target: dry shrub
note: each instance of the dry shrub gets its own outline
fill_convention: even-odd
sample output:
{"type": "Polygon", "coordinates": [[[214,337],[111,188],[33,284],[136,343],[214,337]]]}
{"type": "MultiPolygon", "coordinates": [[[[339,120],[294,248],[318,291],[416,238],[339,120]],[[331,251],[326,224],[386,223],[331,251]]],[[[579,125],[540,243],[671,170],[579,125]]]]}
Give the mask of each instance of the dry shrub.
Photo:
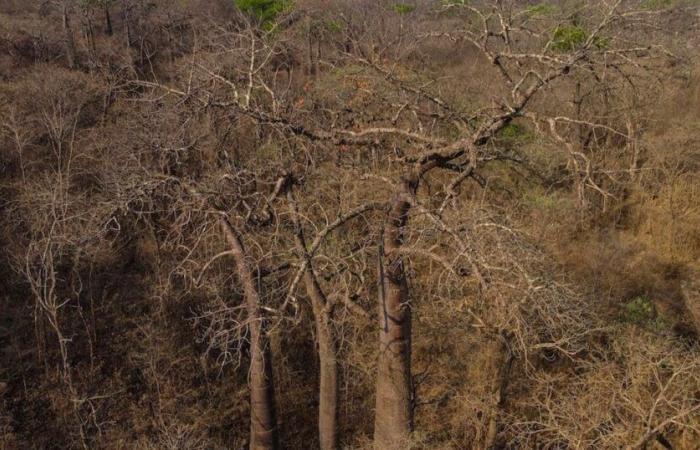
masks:
{"type": "MultiPolygon", "coordinates": [[[[422,293],[416,300],[415,363],[417,390],[417,422],[431,431],[422,435],[426,442],[418,448],[481,448],[514,439],[506,431],[514,419],[511,414],[522,414],[512,407],[531,394],[532,385],[540,375],[551,372],[564,373],[572,369],[575,360],[584,357],[589,342],[602,332],[602,324],[589,309],[586,300],[557,279],[551,270],[552,260],[499,216],[479,208],[462,205],[458,214],[445,217],[468,243],[468,253],[451,257],[468,267],[469,258],[474,260],[485,282],[484,286],[478,286],[441,267],[434,258],[432,266],[412,257],[412,267],[415,272],[414,291],[422,293]]],[[[420,240],[412,245],[429,245],[439,231],[422,228],[420,240]]]]}
{"type": "MultiPolygon", "coordinates": [[[[0,7],[0,48],[8,54],[0,58],[0,157],[2,164],[2,250],[16,262],[27,256],[40,263],[41,245],[54,238],[51,266],[59,281],[60,323],[66,333],[75,393],[68,394],[57,371],[58,353],[52,333],[33,335],[37,315],[28,305],[27,280],[0,262],[8,297],[1,300],[15,321],[0,331],[9,364],[0,374],[0,446],[76,447],[75,410],[92,446],[116,448],[241,448],[248,442],[247,335],[231,261],[223,258],[201,272],[223,246],[214,218],[223,210],[242,223],[252,260],[264,268],[295,264],[286,209],[276,204],[269,224],[258,226],[271,186],[282,170],[305,175],[298,189],[304,225],[312,234],[339,214],[365,201],[388,199],[393,187],[380,177],[399,180],[402,159],[416,149],[402,139],[388,136],[355,148],[292,137],[288,125],[254,116],[261,111],[305,124],[352,129],[388,125],[452,139],[500,108],[496,67],[456,40],[410,39],[414,34],[452,30],[465,22],[458,12],[425,13],[426,2],[400,12],[392,2],[301,2],[309,16],[291,17],[291,33],[238,33],[239,20],[230,1],[132,2],[131,42],[126,43],[124,14],[114,14],[115,35],[104,36],[98,8],[74,21],[82,66],[74,71],[65,70],[57,9],[49,7],[41,18],[29,3],[15,0],[0,7]],[[412,91],[404,91],[366,64],[351,60],[352,46],[359,56],[386,66],[405,83],[449,99],[454,111],[446,113],[412,91]],[[256,74],[250,110],[242,111],[228,81],[245,86],[252,38],[260,57],[272,61],[256,74]],[[62,182],[64,149],[71,149],[71,174],[62,182]],[[311,71],[309,36],[323,62],[311,71]],[[475,118],[455,126],[452,115],[477,110],[475,118]],[[80,32],[89,18],[97,33],[92,42],[80,32]],[[59,210],[59,234],[48,233],[59,210]]],[[[592,163],[590,178],[608,192],[588,188],[578,194],[570,159],[558,143],[540,136],[531,122],[518,118],[483,151],[520,161],[494,162],[480,171],[485,187],[467,180],[458,197],[438,217],[434,213],[452,174],[429,175],[421,186],[409,223],[406,259],[415,316],[414,363],[418,430],[406,448],[619,448],[645,439],[666,439],[678,448],[694,448],[696,426],[698,349],[677,337],[686,314],[680,287],[700,253],[696,107],[700,83],[696,75],[669,82],[671,110],[647,119],[660,96],[646,95],[657,83],[585,85],[584,116],[620,130],[628,113],[639,127],[640,167],[631,169],[631,150],[619,133],[601,132],[581,146],[592,163]]],[[[351,448],[370,448],[376,357],[376,249],[383,217],[377,212],[335,231],[322,245],[313,264],[330,296],[351,298],[367,314],[357,314],[339,301],[332,329],[339,338],[342,443],[351,448]]],[[[275,312],[271,320],[275,379],[283,443],[291,449],[316,446],[317,367],[311,314],[301,293],[294,311],[275,312]]],[[[576,80],[564,83],[532,101],[533,109],[574,116],[576,80]]],[[[282,271],[260,282],[272,311],[285,300],[289,272],[282,271]]],[[[534,24],[547,36],[550,24],[570,18],[557,13],[534,24]]],[[[574,137],[579,127],[561,127],[574,137]]]]}
{"type": "Polygon", "coordinates": [[[510,431],[516,444],[530,449],[539,445],[574,448],[622,448],[629,445],[643,446],[659,437],[673,443],[674,448],[691,448],[698,438],[697,427],[700,416],[695,396],[700,386],[697,369],[700,359],[696,349],[686,349],[684,345],[672,339],[662,340],[633,326],[611,330],[604,347],[591,346],[593,351],[590,357],[576,363],[575,370],[562,373],[541,373],[533,379],[530,396],[517,399],[517,408],[521,408],[523,416],[512,419],[510,431]]]}

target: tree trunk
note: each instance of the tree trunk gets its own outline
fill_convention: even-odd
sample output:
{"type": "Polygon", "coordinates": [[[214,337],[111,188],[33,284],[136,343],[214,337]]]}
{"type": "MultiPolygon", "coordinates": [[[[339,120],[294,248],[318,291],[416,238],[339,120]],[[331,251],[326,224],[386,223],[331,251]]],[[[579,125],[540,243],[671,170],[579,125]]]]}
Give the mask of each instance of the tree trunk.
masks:
{"type": "Polygon", "coordinates": [[[494,356],[496,366],[493,368],[494,374],[492,389],[493,397],[493,410],[490,417],[486,437],[485,449],[489,450],[495,450],[498,446],[498,435],[501,425],[498,421],[506,400],[506,392],[510,378],[514,358],[511,352],[511,336],[505,332],[499,332],[496,338],[498,340],[492,344],[489,349],[490,353],[494,356]]]}
{"type": "Polygon", "coordinates": [[[109,8],[109,4],[105,1],[104,10],[105,15],[106,31],[105,29],[106,34],[110,36],[113,34],[113,30],[111,18],[109,8]]]}
{"type": "Polygon", "coordinates": [[[338,372],[336,343],[331,330],[331,320],[329,306],[313,272],[311,268],[308,268],[305,277],[305,283],[308,294],[311,299],[315,317],[320,371],[319,382],[319,411],[318,421],[320,450],[333,450],[338,448],[338,432],[337,419],[339,390],[338,389],[338,372]]]}
{"type": "Polygon", "coordinates": [[[251,361],[249,374],[250,396],[250,450],[277,449],[279,447],[274,397],[274,385],[272,375],[272,361],[266,326],[266,321],[260,310],[260,299],[252,271],[248,264],[242,242],[236,231],[226,219],[221,219],[222,224],[226,238],[231,248],[236,265],[238,275],[243,287],[249,319],[251,361]]]}
{"type": "Polygon", "coordinates": [[[70,68],[75,68],[78,63],[77,58],[77,54],[73,32],[68,14],[68,8],[66,2],[64,2],[63,6],[62,23],[64,35],[64,42],[66,54],[67,61],[70,68]]]}
{"type": "Polygon", "coordinates": [[[314,48],[314,44],[318,39],[312,17],[308,16],[306,20],[307,30],[308,64],[308,76],[314,76],[317,74],[318,64],[318,58],[315,54],[314,48]]]}
{"type": "Polygon", "coordinates": [[[130,5],[127,3],[123,5],[122,13],[125,29],[126,47],[128,51],[131,47],[132,35],[131,31],[130,18],[130,5]]]}
{"type": "Polygon", "coordinates": [[[300,224],[298,210],[291,189],[287,194],[292,210],[292,218],[295,228],[296,246],[300,256],[306,260],[307,268],[304,274],[304,281],[307,293],[311,301],[316,328],[320,371],[319,382],[319,411],[318,416],[319,442],[321,450],[333,450],[338,448],[338,400],[339,396],[338,379],[337,346],[331,327],[331,310],[332,306],[328,301],[313,270],[312,262],[307,250],[303,231],[300,224]]]}
{"type": "Polygon", "coordinates": [[[686,281],[681,283],[681,291],[685,308],[688,312],[687,317],[691,320],[697,335],[700,336],[700,272],[695,271],[691,271],[686,281]]]}
{"type": "Polygon", "coordinates": [[[86,9],[84,10],[85,16],[85,33],[87,41],[88,41],[89,49],[92,58],[96,59],[96,48],[94,28],[92,22],[91,17],[91,13],[86,9]]]}
{"type": "Polygon", "coordinates": [[[404,182],[404,186],[394,197],[384,232],[383,246],[380,250],[378,267],[379,287],[379,305],[380,329],[378,366],[376,384],[376,402],[374,440],[375,448],[385,450],[407,448],[409,436],[413,428],[413,410],[411,364],[411,313],[409,292],[403,260],[399,252],[404,240],[403,234],[410,207],[409,197],[412,189],[410,182],[404,182]]]}

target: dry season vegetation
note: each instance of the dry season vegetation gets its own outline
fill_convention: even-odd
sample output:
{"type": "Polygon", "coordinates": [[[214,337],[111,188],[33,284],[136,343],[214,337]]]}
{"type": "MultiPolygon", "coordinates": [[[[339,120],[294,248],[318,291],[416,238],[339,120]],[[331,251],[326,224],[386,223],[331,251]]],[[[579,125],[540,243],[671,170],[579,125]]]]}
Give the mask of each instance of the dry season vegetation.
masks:
{"type": "Polygon", "coordinates": [[[0,0],[0,448],[275,449],[700,449],[700,2],[690,0],[0,0]]]}

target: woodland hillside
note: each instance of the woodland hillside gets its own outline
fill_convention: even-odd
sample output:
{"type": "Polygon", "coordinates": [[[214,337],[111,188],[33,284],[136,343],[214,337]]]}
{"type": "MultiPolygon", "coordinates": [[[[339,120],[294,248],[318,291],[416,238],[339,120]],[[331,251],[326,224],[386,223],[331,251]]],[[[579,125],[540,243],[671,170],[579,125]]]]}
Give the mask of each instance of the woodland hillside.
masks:
{"type": "Polygon", "coordinates": [[[687,0],[0,0],[0,448],[5,449],[604,449],[700,449],[700,2],[687,0]]]}

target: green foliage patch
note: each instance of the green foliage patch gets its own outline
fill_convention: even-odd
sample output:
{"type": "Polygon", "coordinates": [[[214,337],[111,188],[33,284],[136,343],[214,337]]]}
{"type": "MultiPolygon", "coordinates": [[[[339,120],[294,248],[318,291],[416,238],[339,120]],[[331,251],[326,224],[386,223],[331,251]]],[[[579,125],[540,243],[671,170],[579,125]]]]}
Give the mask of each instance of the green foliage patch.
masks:
{"type": "Polygon", "coordinates": [[[401,15],[408,14],[414,11],[415,10],[415,6],[403,3],[397,3],[393,5],[393,9],[396,13],[401,15]]]}
{"type": "Polygon", "coordinates": [[[343,26],[341,22],[333,20],[329,20],[325,22],[325,27],[329,32],[334,33],[338,33],[342,31],[343,30],[343,26]]]}
{"type": "Polygon", "coordinates": [[[634,324],[652,331],[660,332],[669,328],[669,323],[657,313],[656,309],[652,301],[648,298],[644,296],[638,296],[624,304],[621,314],[621,321],[634,324]]]}
{"type": "Polygon", "coordinates": [[[638,296],[626,303],[623,308],[622,315],[623,321],[638,324],[643,324],[652,320],[655,314],[655,310],[651,301],[647,298],[643,296],[638,296]]]}
{"type": "Polygon", "coordinates": [[[644,0],[641,5],[643,9],[654,10],[658,10],[665,9],[670,7],[674,5],[674,0],[644,0]]]}
{"type": "Polygon", "coordinates": [[[575,209],[575,205],[569,197],[557,192],[547,192],[538,188],[526,190],[523,196],[524,203],[529,208],[547,216],[559,216],[573,214],[575,209]]]}
{"type": "Polygon", "coordinates": [[[278,15],[291,7],[291,1],[285,0],[234,0],[235,5],[241,10],[254,16],[264,24],[268,25],[275,20],[278,15]]]}
{"type": "Polygon", "coordinates": [[[501,141],[508,143],[526,143],[531,141],[533,137],[531,132],[525,127],[521,125],[514,123],[509,123],[502,128],[498,133],[497,138],[501,141]]]}
{"type": "Polygon", "coordinates": [[[588,33],[580,26],[562,26],[556,28],[553,33],[552,40],[552,49],[563,52],[573,51],[584,43],[588,37],[588,33]]]}
{"type": "Polygon", "coordinates": [[[541,3],[539,4],[530,6],[523,11],[525,15],[531,18],[547,16],[553,15],[557,12],[557,8],[551,4],[545,3],[541,3]]]}

